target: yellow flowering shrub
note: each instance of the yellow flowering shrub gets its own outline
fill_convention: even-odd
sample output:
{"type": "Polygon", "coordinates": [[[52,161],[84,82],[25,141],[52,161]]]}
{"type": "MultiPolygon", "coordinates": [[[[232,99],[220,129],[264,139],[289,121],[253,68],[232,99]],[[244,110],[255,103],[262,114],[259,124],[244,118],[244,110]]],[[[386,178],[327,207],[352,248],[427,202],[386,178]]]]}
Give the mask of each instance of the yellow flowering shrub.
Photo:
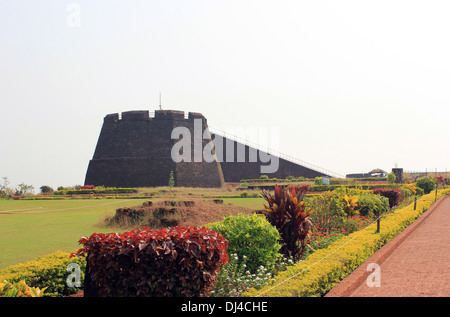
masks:
{"type": "Polygon", "coordinates": [[[7,281],[10,283],[16,283],[23,281],[28,285],[32,287],[41,289],[46,288],[45,296],[59,296],[72,294],[77,292],[80,289],[68,287],[66,281],[71,272],[66,270],[70,263],[77,263],[80,267],[80,282],[84,282],[84,273],[86,264],[84,258],[74,257],[70,258],[70,253],[59,251],[42,257],[35,260],[10,266],[0,270],[0,281],[7,281]]]}
{"type": "Polygon", "coordinates": [[[415,185],[416,184],[403,184],[402,187],[410,191],[412,196],[417,194],[417,189],[415,185]]]}
{"type": "MultiPolygon", "coordinates": [[[[258,290],[250,289],[241,295],[247,297],[267,296],[272,297],[291,297],[295,296],[308,297],[314,297],[323,296],[344,278],[351,273],[381,247],[403,230],[416,219],[436,201],[434,192],[423,196],[417,202],[417,207],[414,211],[414,203],[395,211],[382,218],[381,223],[380,233],[376,233],[376,222],[363,230],[354,232],[336,241],[324,249],[320,249],[308,256],[306,260],[298,263],[277,275],[272,284],[258,290]]],[[[438,198],[450,192],[441,190],[438,194],[438,198]]]]}

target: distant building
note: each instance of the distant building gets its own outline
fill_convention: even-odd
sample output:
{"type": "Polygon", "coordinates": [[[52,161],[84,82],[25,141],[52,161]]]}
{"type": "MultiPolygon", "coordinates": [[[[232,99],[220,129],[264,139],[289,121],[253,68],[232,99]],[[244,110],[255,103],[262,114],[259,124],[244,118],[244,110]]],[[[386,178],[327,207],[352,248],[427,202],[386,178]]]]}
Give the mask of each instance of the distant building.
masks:
{"type": "Polygon", "coordinates": [[[347,173],[346,178],[361,178],[380,177],[387,177],[387,172],[378,168],[376,169],[374,169],[367,173],[362,173],[348,174],[347,173]]]}

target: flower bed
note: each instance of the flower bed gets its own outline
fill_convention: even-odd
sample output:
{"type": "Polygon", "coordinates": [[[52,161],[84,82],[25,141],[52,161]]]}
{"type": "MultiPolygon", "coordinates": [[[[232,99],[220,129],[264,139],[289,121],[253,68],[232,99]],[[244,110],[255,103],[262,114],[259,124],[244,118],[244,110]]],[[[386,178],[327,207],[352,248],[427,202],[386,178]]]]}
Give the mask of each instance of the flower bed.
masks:
{"type": "MultiPolygon", "coordinates": [[[[352,272],[370,256],[409,225],[434,203],[436,198],[434,193],[424,196],[417,201],[417,207],[414,211],[414,203],[386,215],[382,220],[380,233],[376,233],[376,223],[366,228],[352,233],[337,240],[326,248],[318,250],[310,255],[307,259],[290,267],[285,271],[278,274],[271,285],[266,286],[259,290],[251,289],[241,295],[248,297],[264,296],[277,297],[285,297],[302,296],[306,297],[323,296],[346,276],[352,272]]],[[[437,198],[449,193],[439,190],[437,198]]]]}

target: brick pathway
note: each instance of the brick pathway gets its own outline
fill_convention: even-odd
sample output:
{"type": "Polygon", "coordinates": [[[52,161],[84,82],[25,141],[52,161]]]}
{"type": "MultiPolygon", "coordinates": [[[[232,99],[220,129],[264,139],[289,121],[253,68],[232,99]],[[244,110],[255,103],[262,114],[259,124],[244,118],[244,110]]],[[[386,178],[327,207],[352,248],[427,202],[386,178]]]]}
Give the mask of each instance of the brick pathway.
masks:
{"type": "Polygon", "coordinates": [[[442,198],[405,230],[382,248],[327,294],[328,297],[413,297],[450,297],[450,196],[442,198]],[[367,281],[370,273],[369,281],[373,281],[373,270],[367,271],[369,263],[379,263],[380,272],[379,276],[380,286],[369,287],[367,281]]]}

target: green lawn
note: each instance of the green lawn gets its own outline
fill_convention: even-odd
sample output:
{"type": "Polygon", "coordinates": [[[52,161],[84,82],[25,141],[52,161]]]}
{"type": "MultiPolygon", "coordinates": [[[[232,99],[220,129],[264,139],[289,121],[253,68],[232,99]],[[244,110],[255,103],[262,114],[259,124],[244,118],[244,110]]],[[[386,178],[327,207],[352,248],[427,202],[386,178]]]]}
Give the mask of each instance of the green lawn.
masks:
{"type": "Polygon", "coordinates": [[[26,201],[0,200],[0,268],[26,261],[33,260],[40,256],[55,252],[59,250],[71,252],[79,248],[78,240],[83,236],[88,236],[95,232],[110,232],[115,230],[99,225],[106,215],[114,214],[115,210],[120,207],[140,205],[144,200],[135,200],[84,200],[26,201]]]}
{"type": "MultiPolygon", "coordinates": [[[[10,265],[36,259],[37,257],[58,251],[73,252],[79,248],[78,240],[83,236],[88,236],[95,232],[115,232],[114,228],[108,228],[101,225],[101,221],[108,215],[113,215],[116,209],[120,207],[141,205],[146,199],[139,200],[135,199],[125,200],[39,200],[0,200],[0,269],[10,265]]],[[[262,208],[263,198],[225,198],[223,202],[257,210],[262,208]]],[[[125,229],[117,229],[118,232],[125,229]]]]}
{"type": "Polygon", "coordinates": [[[225,198],[223,199],[224,203],[230,203],[237,206],[248,208],[256,210],[260,210],[263,209],[263,203],[266,201],[262,198],[225,198]]]}

